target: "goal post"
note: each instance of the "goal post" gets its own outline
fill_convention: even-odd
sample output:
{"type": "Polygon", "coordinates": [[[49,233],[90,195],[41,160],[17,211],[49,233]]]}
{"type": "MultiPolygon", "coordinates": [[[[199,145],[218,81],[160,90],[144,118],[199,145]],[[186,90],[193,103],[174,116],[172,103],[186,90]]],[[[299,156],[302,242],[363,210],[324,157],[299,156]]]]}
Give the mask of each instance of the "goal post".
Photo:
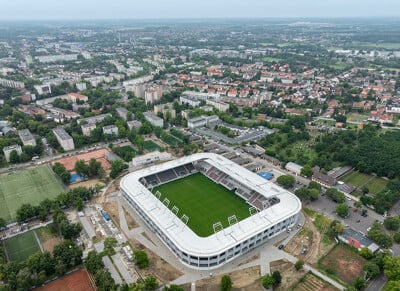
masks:
{"type": "Polygon", "coordinates": [[[174,205],[171,211],[174,215],[175,213],[175,216],[178,216],[179,208],[178,207],[174,205]]]}
{"type": "Polygon", "coordinates": [[[238,219],[237,219],[236,215],[233,215],[228,217],[228,222],[230,226],[234,225],[234,224],[238,223],[238,219]]]}
{"type": "Polygon", "coordinates": [[[161,192],[157,190],[155,194],[155,195],[160,201],[161,193],[161,192]]]}
{"type": "Polygon", "coordinates": [[[256,207],[252,206],[249,208],[249,212],[250,216],[252,216],[258,213],[258,209],[256,207]]]}
{"type": "Polygon", "coordinates": [[[186,225],[188,224],[189,218],[186,214],[183,214],[181,218],[182,222],[186,225]]]}
{"type": "Polygon", "coordinates": [[[213,227],[214,233],[216,233],[222,230],[223,230],[223,226],[221,222],[219,221],[215,223],[214,222],[213,227]]]}
{"type": "Polygon", "coordinates": [[[170,202],[171,201],[167,198],[164,198],[163,203],[168,209],[170,202]]]}

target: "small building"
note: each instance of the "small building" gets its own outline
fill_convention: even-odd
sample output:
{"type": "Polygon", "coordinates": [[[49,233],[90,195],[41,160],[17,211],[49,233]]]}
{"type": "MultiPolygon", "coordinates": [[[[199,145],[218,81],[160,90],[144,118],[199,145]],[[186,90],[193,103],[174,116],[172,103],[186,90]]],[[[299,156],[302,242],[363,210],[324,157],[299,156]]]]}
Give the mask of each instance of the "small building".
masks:
{"type": "Polygon", "coordinates": [[[148,112],[144,112],[144,114],[143,114],[146,120],[150,122],[153,126],[163,127],[164,123],[163,119],[155,115],[153,112],[147,111],[148,112]]]}
{"type": "Polygon", "coordinates": [[[139,130],[142,125],[142,122],[141,122],[137,120],[131,120],[133,121],[128,121],[127,123],[129,130],[132,130],[132,128],[136,128],[134,129],[139,130]]]}
{"type": "Polygon", "coordinates": [[[10,163],[10,156],[11,152],[15,150],[19,156],[22,154],[22,149],[20,145],[16,144],[14,145],[8,146],[3,148],[3,152],[8,163],[9,161],[10,163]]]}
{"type": "Polygon", "coordinates": [[[80,124],[83,122],[86,122],[88,124],[95,124],[99,122],[102,122],[106,117],[110,117],[113,115],[109,114],[100,114],[102,115],[98,115],[81,119],[77,120],[77,123],[80,124]]]}
{"type": "Polygon", "coordinates": [[[38,93],[38,95],[44,95],[53,93],[51,91],[51,86],[48,84],[44,84],[42,85],[35,85],[34,87],[38,93]]]}
{"type": "Polygon", "coordinates": [[[302,171],[303,166],[297,164],[292,162],[288,162],[285,167],[286,170],[290,172],[295,174],[296,175],[300,175],[301,173],[301,169],[302,171]]]}
{"type": "Polygon", "coordinates": [[[168,103],[164,104],[154,105],[154,106],[153,110],[155,115],[157,115],[160,113],[162,114],[165,119],[168,113],[169,113],[171,117],[172,118],[176,118],[176,112],[174,108],[173,103],[168,103]]]}
{"type": "Polygon", "coordinates": [[[36,142],[34,137],[29,130],[29,129],[18,130],[18,134],[24,146],[30,145],[31,146],[36,146],[36,142]]]}
{"type": "Polygon", "coordinates": [[[143,166],[146,165],[159,162],[161,161],[165,161],[171,159],[171,154],[164,152],[154,151],[156,152],[149,153],[145,155],[139,156],[132,159],[132,165],[135,167],[143,166]]]}
{"type": "Polygon", "coordinates": [[[360,251],[363,247],[367,247],[373,253],[374,253],[379,250],[380,247],[377,244],[367,237],[362,233],[357,231],[350,228],[348,228],[338,235],[339,240],[349,245],[354,247],[360,251]]]}
{"type": "Polygon", "coordinates": [[[103,134],[111,134],[109,135],[113,134],[118,135],[118,127],[114,125],[107,125],[109,126],[104,126],[103,129],[103,134]]]}
{"type": "Polygon", "coordinates": [[[316,166],[313,169],[312,181],[314,181],[320,184],[325,187],[329,187],[328,188],[333,186],[336,185],[337,181],[335,178],[324,174],[320,172],[320,167],[316,166]]]}
{"type": "Polygon", "coordinates": [[[205,126],[206,122],[206,120],[202,117],[197,117],[188,120],[188,128],[192,129],[205,126]]]}
{"type": "Polygon", "coordinates": [[[57,127],[52,130],[57,139],[57,140],[60,145],[65,151],[69,151],[75,149],[74,144],[74,142],[71,136],[66,132],[64,128],[60,127],[57,127]]]}
{"type": "Polygon", "coordinates": [[[116,109],[116,111],[119,117],[123,119],[125,121],[127,121],[127,117],[129,112],[126,108],[122,107],[120,107],[116,109]]]}
{"type": "Polygon", "coordinates": [[[92,131],[96,128],[96,124],[88,124],[90,123],[81,125],[82,132],[84,136],[90,136],[92,131]]]}

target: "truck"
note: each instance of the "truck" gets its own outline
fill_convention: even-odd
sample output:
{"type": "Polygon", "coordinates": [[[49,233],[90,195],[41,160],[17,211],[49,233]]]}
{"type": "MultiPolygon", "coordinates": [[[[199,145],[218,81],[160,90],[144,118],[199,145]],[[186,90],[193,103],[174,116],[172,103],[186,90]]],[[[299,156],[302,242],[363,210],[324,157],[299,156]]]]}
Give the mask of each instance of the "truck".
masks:
{"type": "Polygon", "coordinates": [[[110,218],[106,211],[102,210],[101,209],[101,213],[103,217],[107,222],[110,221],[110,218]]]}

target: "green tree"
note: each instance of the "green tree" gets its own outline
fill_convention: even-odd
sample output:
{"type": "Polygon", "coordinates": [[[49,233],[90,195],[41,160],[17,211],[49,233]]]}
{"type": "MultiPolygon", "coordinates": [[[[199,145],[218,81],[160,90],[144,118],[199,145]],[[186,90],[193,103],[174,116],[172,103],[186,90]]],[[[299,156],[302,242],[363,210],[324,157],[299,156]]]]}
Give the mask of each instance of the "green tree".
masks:
{"type": "Polygon", "coordinates": [[[385,275],[388,277],[389,281],[400,281],[400,257],[395,257],[387,256],[383,258],[384,270],[385,275]]]}
{"type": "Polygon", "coordinates": [[[0,229],[5,227],[6,225],[6,221],[4,220],[5,219],[0,217],[0,229]]]}
{"type": "Polygon", "coordinates": [[[373,253],[372,252],[369,248],[365,247],[362,247],[359,252],[360,255],[364,258],[368,260],[372,258],[373,257],[373,253]]]}
{"type": "Polygon", "coordinates": [[[104,268],[104,264],[102,260],[102,257],[95,251],[90,251],[85,261],[85,265],[87,269],[90,273],[95,274],[97,270],[103,269],[104,268]]]}
{"type": "Polygon", "coordinates": [[[281,273],[278,271],[274,271],[272,274],[272,276],[274,280],[274,285],[279,285],[281,283],[282,279],[281,273]]]}
{"type": "Polygon", "coordinates": [[[332,200],[337,203],[344,203],[346,200],[345,195],[337,190],[336,188],[330,188],[326,190],[326,196],[332,200]]]}
{"type": "Polygon", "coordinates": [[[156,290],[157,286],[158,288],[158,283],[156,277],[152,276],[153,275],[149,275],[144,278],[144,286],[145,290],[156,290]]]}
{"type": "Polygon", "coordinates": [[[16,150],[12,150],[10,153],[9,158],[10,163],[15,164],[19,162],[20,160],[20,158],[16,150]]]}
{"type": "Polygon", "coordinates": [[[400,241],[400,232],[396,232],[393,234],[393,238],[394,242],[398,243],[399,245],[400,241]]]}
{"type": "Polygon", "coordinates": [[[349,213],[349,209],[347,204],[345,203],[341,204],[340,204],[336,206],[335,210],[338,215],[343,218],[346,218],[347,217],[349,213]]]}
{"type": "Polygon", "coordinates": [[[314,181],[310,181],[309,186],[308,184],[308,188],[313,189],[319,190],[320,192],[321,188],[321,185],[318,183],[314,181]]]}
{"type": "Polygon", "coordinates": [[[366,274],[366,278],[368,279],[372,279],[379,275],[381,271],[378,265],[372,262],[368,262],[364,265],[363,269],[366,274]]]}
{"type": "Polygon", "coordinates": [[[367,285],[367,283],[365,279],[361,277],[356,277],[353,282],[353,286],[358,290],[363,290],[367,285]]]}
{"type": "Polygon", "coordinates": [[[222,276],[220,284],[220,290],[223,291],[229,291],[231,290],[233,285],[232,282],[231,277],[229,275],[225,275],[223,276],[222,276]]]}
{"type": "Polygon", "coordinates": [[[82,176],[87,177],[89,174],[89,168],[86,164],[84,160],[79,160],[75,162],[75,164],[74,168],[76,172],[77,173],[82,176]]]}
{"type": "Polygon", "coordinates": [[[277,183],[286,189],[292,187],[295,182],[295,178],[291,175],[282,175],[277,178],[277,183]]]}
{"type": "Polygon", "coordinates": [[[115,252],[114,248],[115,248],[117,244],[117,240],[113,237],[107,237],[104,241],[104,249],[110,256],[115,254],[115,252]]]}
{"type": "Polygon", "coordinates": [[[143,269],[148,267],[149,265],[149,260],[146,252],[142,251],[136,251],[134,252],[136,263],[140,269],[143,269]]]}
{"type": "Polygon", "coordinates": [[[183,291],[185,290],[177,285],[172,284],[172,285],[164,287],[164,291],[183,291]]]}
{"type": "Polygon", "coordinates": [[[299,259],[295,264],[295,269],[298,271],[303,269],[304,265],[304,261],[301,259],[299,259]]]}
{"type": "Polygon", "coordinates": [[[396,216],[392,217],[389,217],[384,220],[384,226],[389,230],[397,231],[400,227],[400,218],[396,216]]]}
{"type": "Polygon", "coordinates": [[[124,170],[128,168],[128,165],[123,162],[124,161],[118,160],[116,160],[111,163],[111,169],[110,176],[111,178],[115,178],[124,170]]]}
{"type": "Polygon", "coordinates": [[[275,283],[274,278],[269,274],[265,274],[267,275],[264,275],[261,279],[262,284],[264,288],[268,289],[274,285],[275,283]]]}
{"type": "Polygon", "coordinates": [[[301,175],[305,176],[306,177],[311,177],[313,173],[313,171],[310,165],[305,165],[301,170],[301,175]]]}

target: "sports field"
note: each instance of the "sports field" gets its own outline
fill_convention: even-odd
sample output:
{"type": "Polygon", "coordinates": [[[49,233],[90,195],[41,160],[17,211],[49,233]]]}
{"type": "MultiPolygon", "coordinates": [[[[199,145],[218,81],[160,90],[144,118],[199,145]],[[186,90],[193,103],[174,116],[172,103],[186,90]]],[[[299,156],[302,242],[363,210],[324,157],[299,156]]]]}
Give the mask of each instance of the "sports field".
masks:
{"type": "Polygon", "coordinates": [[[358,172],[359,171],[351,171],[342,177],[341,176],[341,180],[352,185],[356,187],[361,188],[364,186],[366,186],[372,194],[376,194],[382,191],[386,188],[388,181],[380,177],[370,175],[358,172]]]}
{"type": "Polygon", "coordinates": [[[7,222],[16,221],[16,211],[22,204],[27,203],[33,205],[37,205],[46,198],[54,198],[64,190],[60,182],[56,179],[55,175],[47,165],[43,165],[31,169],[18,171],[0,176],[0,217],[4,218],[7,222]]]}
{"type": "Polygon", "coordinates": [[[8,257],[10,261],[20,262],[26,260],[30,256],[35,253],[41,251],[36,238],[33,231],[29,231],[21,235],[16,236],[5,241],[5,246],[8,257]]]}
{"type": "Polygon", "coordinates": [[[187,177],[164,184],[153,189],[153,193],[160,192],[161,196],[160,200],[162,201],[167,197],[170,201],[169,207],[171,210],[173,206],[177,206],[179,210],[178,216],[180,217],[185,213],[189,218],[188,226],[200,237],[206,237],[214,233],[213,224],[220,221],[224,228],[229,226],[228,219],[229,216],[236,215],[238,221],[242,220],[250,216],[249,211],[249,205],[241,198],[233,192],[228,190],[220,185],[215,183],[201,173],[197,173],[187,177]]]}

